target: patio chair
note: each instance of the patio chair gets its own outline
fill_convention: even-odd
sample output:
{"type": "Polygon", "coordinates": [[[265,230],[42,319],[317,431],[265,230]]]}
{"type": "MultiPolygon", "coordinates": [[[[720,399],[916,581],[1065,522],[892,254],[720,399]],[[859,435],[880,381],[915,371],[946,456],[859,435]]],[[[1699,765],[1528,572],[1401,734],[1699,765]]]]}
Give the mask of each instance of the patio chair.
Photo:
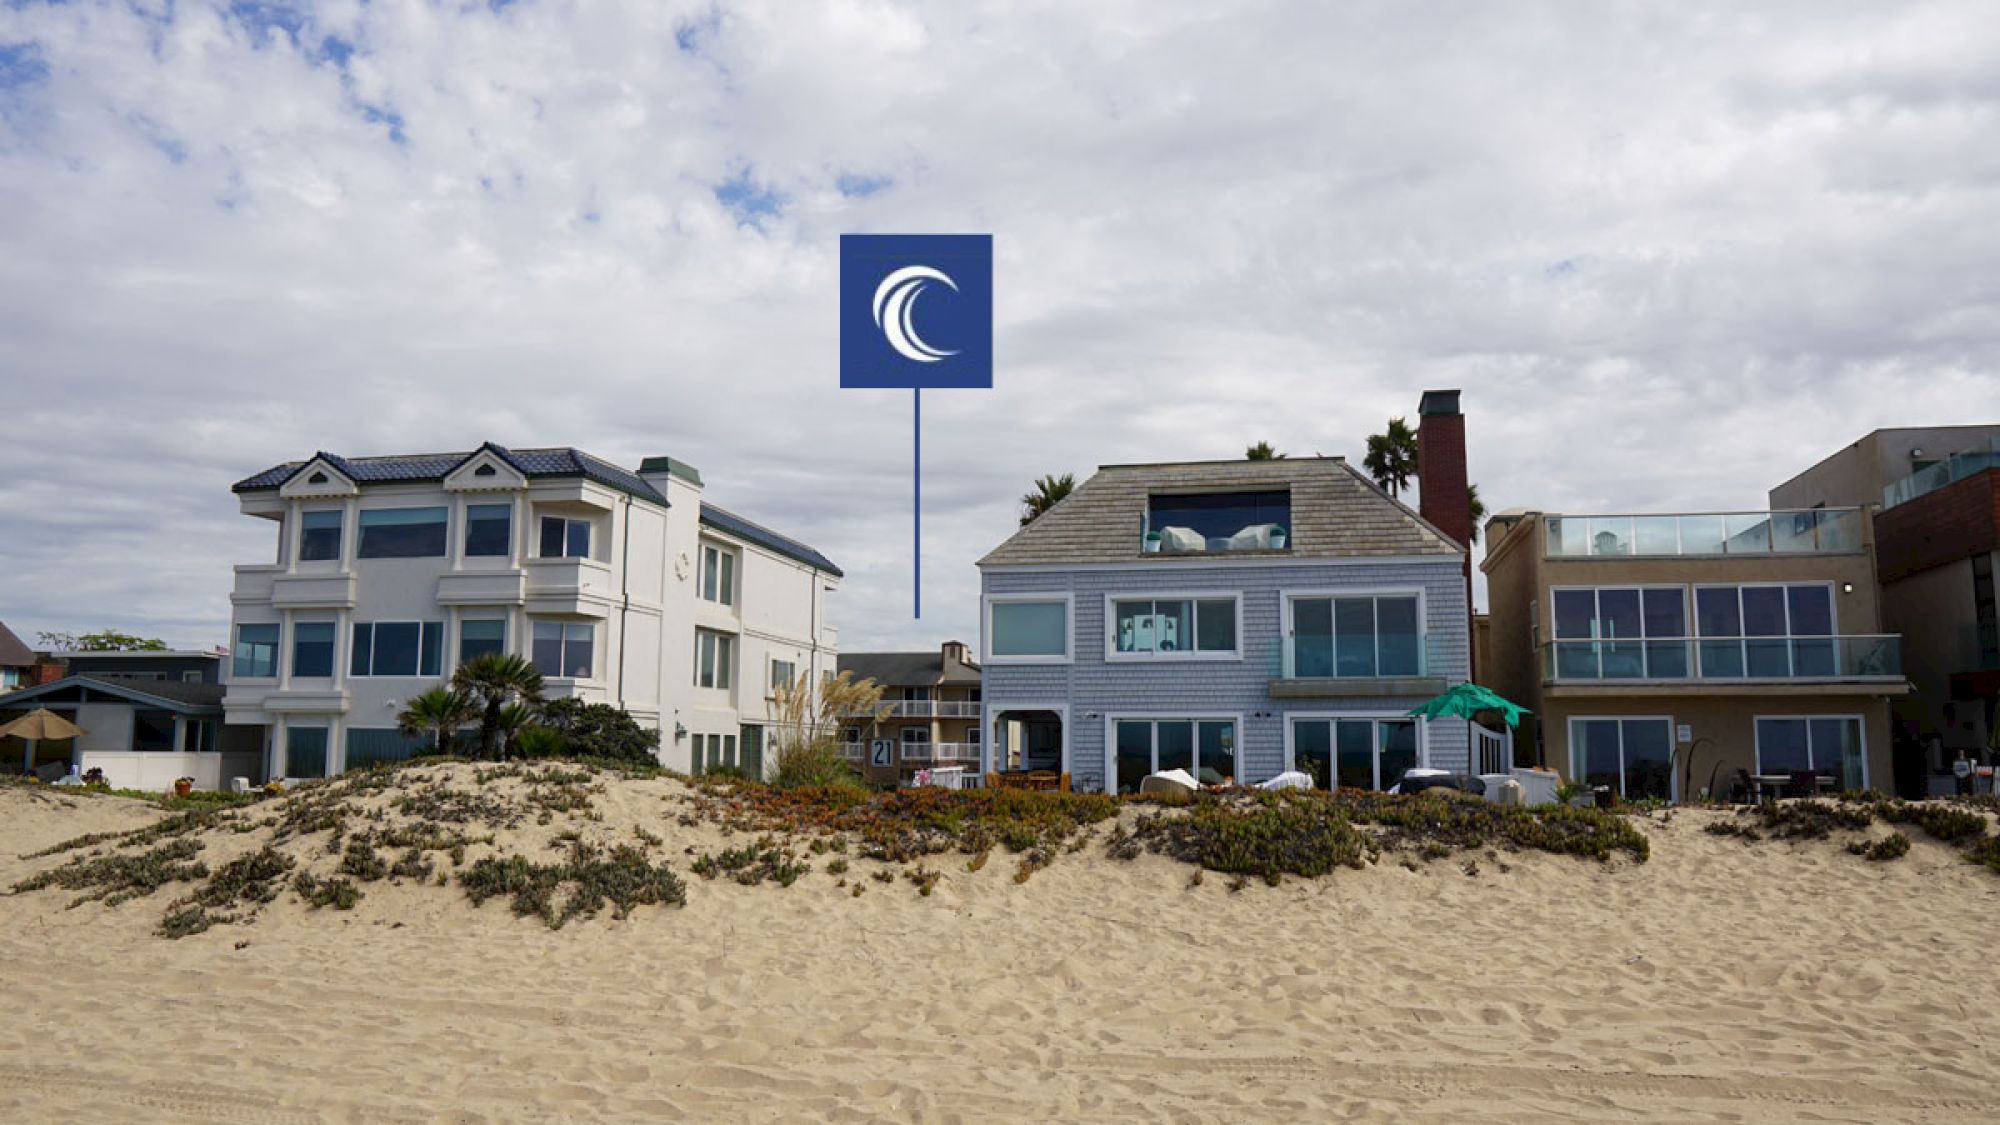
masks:
{"type": "Polygon", "coordinates": [[[1743,768],[1737,768],[1730,781],[1729,799],[1731,804],[1753,804],[1757,797],[1757,787],[1748,770],[1743,768]]]}
{"type": "Polygon", "coordinates": [[[1786,798],[1809,798],[1818,795],[1818,774],[1812,770],[1792,770],[1788,772],[1789,779],[1784,790],[1786,798]]]}

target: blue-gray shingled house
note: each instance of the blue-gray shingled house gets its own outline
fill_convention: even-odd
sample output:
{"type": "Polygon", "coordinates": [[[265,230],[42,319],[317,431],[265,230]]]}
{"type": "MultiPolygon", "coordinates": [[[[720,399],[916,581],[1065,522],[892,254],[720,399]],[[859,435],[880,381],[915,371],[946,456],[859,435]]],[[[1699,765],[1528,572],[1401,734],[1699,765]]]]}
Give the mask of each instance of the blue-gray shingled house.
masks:
{"type": "Polygon", "coordinates": [[[1411,766],[1467,770],[1469,734],[1462,719],[1416,720],[1405,712],[1471,675],[1466,548],[1338,458],[1109,465],[981,560],[986,771],[1045,770],[1070,774],[1076,789],[1134,792],[1147,773],[1179,767],[1207,782],[1255,783],[1295,768],[1319,785],[1388,788],[1411,766]]]}

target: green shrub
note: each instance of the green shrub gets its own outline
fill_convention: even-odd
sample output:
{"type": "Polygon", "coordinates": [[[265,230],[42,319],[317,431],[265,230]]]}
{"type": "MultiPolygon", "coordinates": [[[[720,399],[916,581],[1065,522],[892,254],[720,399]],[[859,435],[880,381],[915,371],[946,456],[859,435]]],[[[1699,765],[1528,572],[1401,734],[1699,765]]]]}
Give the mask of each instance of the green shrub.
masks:
{"type": "Polygon", "coordinates": [[[1343,815],[1321,801],[1288,801],[1239,808],[1213,801],[1202,801],[1183,816],[1155,816],[1140,822],[1136,834],[1158,852],[1218,872],[1258,876],[1274,886],[1286,874],[1317,878],[1340,866],[1363,867],[1369,846],[1343,815]]]}
{"type": "Polygon", "coordinates": [[[657,766],[660,731],[642,728],[627,712],[607,704],[589,703],[573,698],[550,700],[541,707],[540,725],[561,737],[551,750],[566,757],[585,758],[644,766],[657,766]]]}
{"type": "Polygon", "coordinates": [[[119,854],[76,860],[14,884],[14,894],[51,887],[88,892],[71,901],[71,907],[99,899],[111,907],[133,898],[149,895],[168,883],[198,880],[208,876],[208,867],[193,858],[205,846],[198,840],[176,839],[135,855],[119,854]]]}
{"type": "Polygon", "coordinates": [[[364,895],[350,880],[340,877],[334,877],[322,880],[307,872],[299,872],[294,881],[294,888],[303,900],[316,909],[330,906],[338,910],[352,910],[364,895]]]}
{"type": "Polygon", "coordinates": [[[742,885],[755,885],[768,879],[788,887],[811,868],[790,852],[765,839],[756,845],[728,849],[698,857],[690,867],[693,872],[707,880],[726,874],[742,885]]]}
{"type": "Polygon", "coordinates": [[[829,739],[815,739],[802,744],[781,746],[777,753],[771,784],[775,787],[788,790],[811,789],[849,789],[865,791],[861,778],[837,743],[829,739]]]}
{"type": "Polygon", "coordinates": [[[1874,841],[1855,841],[1848,844],[1847,849],[1851,854],[1862,856],[1871,861],[1886,861],[1900,858],[1907,854],[1910,848],[1910,841],[1908,837],[1899,832],[1874,841]]]}
{"type": "Polygon", "coordinates": [[[629,845],[614,846],[608,854],[595,846],[575,843],[566,862],[540,865],[520,856],[482,859],[459,875],[460,884],[476,907],[491,897],[508,896],[516,916],[536,915],[554,930],[574,918],[594,916],[608,901],[613,905],[615,918],[624,919],[639,905],[685,905],[685,887],[666,865],[652,865],[642,849],[629,845]]]}

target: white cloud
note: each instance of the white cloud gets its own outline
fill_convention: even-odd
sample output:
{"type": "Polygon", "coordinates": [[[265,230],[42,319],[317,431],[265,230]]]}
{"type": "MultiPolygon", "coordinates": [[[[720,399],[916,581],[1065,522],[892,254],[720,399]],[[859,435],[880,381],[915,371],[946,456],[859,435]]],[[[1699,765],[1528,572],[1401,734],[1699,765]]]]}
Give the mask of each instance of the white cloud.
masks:
{"type": "Polygon", "coordinates": [[[269,554],[267,526],[235,514],[230,481],[319,448],[358,454],[509,444],[574,444],[623,461],[669,452],[704,469],[714,500],[818,545],[850,570],[838,608],[846,646],[917,645],[975,633],[976,558],[1013,529],[1016,499],[1034,476],[1118,461],[1236,455],[1250,442],[1359,457],[1364,435],[1432,385],[1464,387],[1474,473],[1491,508],[1756,506],[1768,487],[1874,426],[1962,421],[1994,397],[2000,338],[2000,28],[1982,5],[1243,5],[589,4],[525,1],[494,11],[480,4],[42,5],[0,7],[0,572],[0,616],[20,631],[119,626],[204,645],[222,639],[231,565],[269,554]],[[909,621],[909,398],[835,389],[835,238],[859,230],[990,230],[998,239],[999,387],[926,396],[925,620],[909,621]]]}

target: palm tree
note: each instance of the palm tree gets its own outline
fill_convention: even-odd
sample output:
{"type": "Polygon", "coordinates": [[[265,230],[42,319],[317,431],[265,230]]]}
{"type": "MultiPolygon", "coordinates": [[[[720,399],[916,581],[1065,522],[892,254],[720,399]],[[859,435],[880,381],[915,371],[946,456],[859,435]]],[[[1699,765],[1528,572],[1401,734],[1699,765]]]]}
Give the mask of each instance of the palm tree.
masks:
{"type": "Polygon", "coordinates": [[[1418,450],[1416,433],[1407,424],[1403,417],[1389,419],[1385,433],[1368,436],[1364,466],[1378,485],[1395,497],[1407,488],[1418,467],[1418,450]]]}
{"type": "Polygon", "coordinates": [[[397,717],[399,729],[405,736],[414,738],[430,736],[436,751],[441,754],[448,752],[455,731],[479,717],[478,705],[471,697],[441,684],[410,699],[406,707],[397,717]]]}
{"type": "Polygon", "coordinates": [[[1261,440],[1246,448],[1245,459],[1253,461],[1263,461],[1284,459],[1286,455],[1276,451],[1268,441],[1261,440]]]}
{"type": "Polygon", "coordinates": [[[1470,518],[1470,544],[1478,544],[1481,526],[1487,514],[1487,508],[1480,497],[1477,484],[1469,484],[1467,493],[1468,507],[1470,518]]]}
{"type": "Polygon", "coordinates": [[[452,682],[455,688],[473,698],[481,709],[479,756],[483,758],[494,753],[503,723],[502,709],[510,702],[537,703],[541,702],[542,676],[527,659],[512,653],[486,653],[461,665],[454,674],[452,682]]]}
{"type": "Polygon", "coordinates": [[[1074,474],[1066,473],[1059,477],[1052,474],[1046,475],[1034,482],[1034,490],[1022,496],[1023,511],[1020,518],[1020,526],[1025,527],[1072,493],[1075,487],[1074,474]]]}
{"type": "Polygon", "coordinates": [[[501,709],[498,727],[503,758],[514,756],[521,737],[533,724],[538,715],[538,708],[528,703],[516,702],[507,704],[501,709]]]}

